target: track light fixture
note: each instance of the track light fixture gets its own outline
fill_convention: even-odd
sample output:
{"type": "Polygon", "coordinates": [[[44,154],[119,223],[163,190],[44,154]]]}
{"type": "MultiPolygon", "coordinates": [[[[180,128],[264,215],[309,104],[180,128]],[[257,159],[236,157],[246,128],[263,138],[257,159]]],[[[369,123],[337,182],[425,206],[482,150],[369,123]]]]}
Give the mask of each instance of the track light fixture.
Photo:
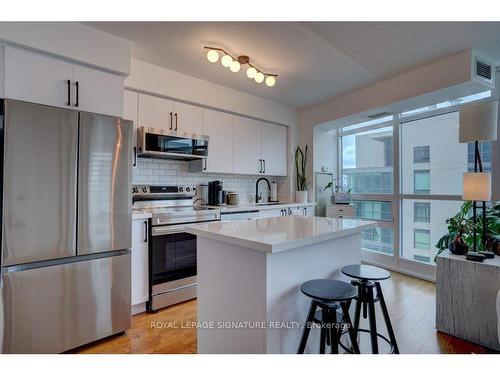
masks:
{"type": "Polygon", "coordinates": [[[215,63],[220,60],[221,64],[233,72],[236,73],[240,71],[242,65],[248,65],[246,72],[247,77],[254,80],[255,82],[260,83],[264,82],[267,86],[271,87],[276,84],[277,74],[263,72],[252,64],[249,57],[245,55],[239,56],[236,58],[221,48],[204,46],[207,51],[206,55],[208,62],[215,63]]]}

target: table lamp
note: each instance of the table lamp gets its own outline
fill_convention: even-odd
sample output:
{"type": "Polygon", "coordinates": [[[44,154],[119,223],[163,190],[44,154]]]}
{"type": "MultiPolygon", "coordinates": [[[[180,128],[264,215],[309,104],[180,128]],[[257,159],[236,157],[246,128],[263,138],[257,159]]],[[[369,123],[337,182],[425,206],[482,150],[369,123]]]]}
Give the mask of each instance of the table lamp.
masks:
{"type": "MultiPolygon", "coordinates": [[[[477,232],[476,228],[477,220],[476,207],[477,201],[482,201],[485,209],[485,202],[491,200],[491,174],[484,172],[470,172],[468,173],[464,173],[463,178],[463,200],[468,200],[473,201],[474,206],[473,215],[474,228],[473,235],[473,250],[477,252],[477,232]]],[[[486,236],[486,216],[483,211],[482,224],[483,231],[482,236],[482,242],[484,247],[486,236]]]]}
{"type": "Polygon", "coordinates": [[[473,201],[473,209],[474,231],[473,235],[474,243],[474,251],[477,251],[477,235],[476,231],[477,215],[477,201],[482,201],[483,225],[482,242],[484,247],[486,240],[486,201],[491,201],[491,174],[483,172],[481,156],[478,145],[479,141],[493,141],[497,140],[498,126],[498,101],[486,101],[467,105],[462,107],[459,114],[459,142],[462,143],[474,142],[475,147],[474,168],[474,172],[464,174],[463,179],[463,199],[473,201]]]}

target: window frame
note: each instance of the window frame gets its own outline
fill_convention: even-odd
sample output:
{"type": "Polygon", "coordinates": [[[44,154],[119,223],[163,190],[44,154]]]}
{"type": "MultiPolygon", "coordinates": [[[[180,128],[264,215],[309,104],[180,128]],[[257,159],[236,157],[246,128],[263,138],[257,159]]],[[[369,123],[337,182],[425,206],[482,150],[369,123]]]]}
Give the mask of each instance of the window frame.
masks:
{"type": "Polygon", "coordinates": [[[490,91],[490,95],[478,100],[466,101],[446,107],[402,116],[403,112],[393,114],[393,120],[365,127],[343,131],[339,128],[337,134],[337,156],[336,171],[338,176],[342,176],[342,137],[358,133],[389,126],[393,126],[393,193],[351,193],[351,198],[359,200],[373,200],[390,201],[392,210],[392,222],[378,221],[379,227],[392,229],[393,237],[393,255],[372,252],[362,251],[362,260],[366,263],[381,266],[428,280],[435,281],[436,269],[434,262],[427,263],[403,257],[401,231],[402,233],[402,212],[403,200],[408,199],[416,201],[421,200],[428,202],[433,200],[444,201],[462,201],[462,196],[453,194],[446,195],[424,194],[407,194],[402,192],[401,171],[401,129],[406,123],[421,119],[428,118],[458,111],[464,104],[484,102],[490,100],[493,94],[490,89],[486,91],[490,91]]]}

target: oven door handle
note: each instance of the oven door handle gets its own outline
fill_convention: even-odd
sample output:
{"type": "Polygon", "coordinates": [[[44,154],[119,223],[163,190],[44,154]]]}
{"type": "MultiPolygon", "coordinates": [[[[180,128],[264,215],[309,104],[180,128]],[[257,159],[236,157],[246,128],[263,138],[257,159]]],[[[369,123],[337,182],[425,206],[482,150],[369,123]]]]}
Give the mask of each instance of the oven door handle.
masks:
{"type": "Polygon", "coordinates": [[[184,233],[185,231],[185,225],[172,225],[170,226],[153,227],[152,230],[152,236],[156,236],[173,234],[184,233]]]}

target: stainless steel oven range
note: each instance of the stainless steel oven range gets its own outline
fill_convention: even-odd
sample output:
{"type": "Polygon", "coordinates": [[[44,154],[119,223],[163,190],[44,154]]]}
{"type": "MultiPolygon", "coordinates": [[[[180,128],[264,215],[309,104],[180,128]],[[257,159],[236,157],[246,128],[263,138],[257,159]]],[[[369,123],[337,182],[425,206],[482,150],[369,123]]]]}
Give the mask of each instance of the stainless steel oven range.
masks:
{"type": "Polygon", "coordinates": [[[148,226],[149,246],[149,300],[147,304],[147,310],[151,312],[167,306],[191,299],[196,298],[197,273],[196,264],[196,236],[185,232],[184,229],[186,225],[199,222],[220,221],[220,210],[198,207],[193,205],[193,198],[195,194],[195,188],[188,186],[133,186],[133,208],[153,214],[148,226]]]}

